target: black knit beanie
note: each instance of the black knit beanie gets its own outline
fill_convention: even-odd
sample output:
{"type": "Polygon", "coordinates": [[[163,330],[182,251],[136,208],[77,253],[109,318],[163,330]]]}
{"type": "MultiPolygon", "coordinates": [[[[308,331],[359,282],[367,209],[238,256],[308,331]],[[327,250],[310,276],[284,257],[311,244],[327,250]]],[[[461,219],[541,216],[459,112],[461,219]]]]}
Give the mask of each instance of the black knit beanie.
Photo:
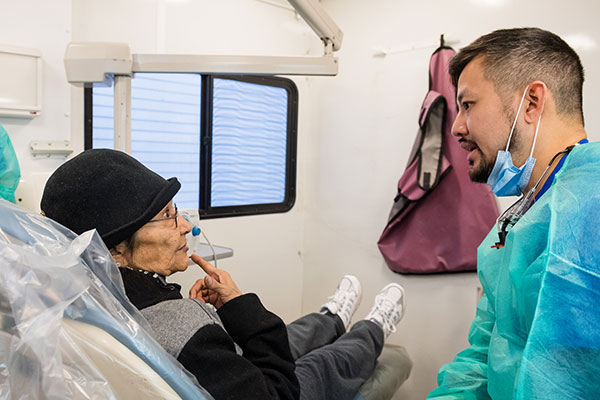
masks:
{"type": "Polygon", "coordinates": [[[46,216],[60,223],[78,234],[96,228],[109,249],[128,238],[163,209],[179,190],[181,186],[176,177],[166,180],[127,154],[119,151],[107,149],[92,149],[83,152],[62,165],[51,175],[46,184],[41,202],[41,209],[46,216]]]}

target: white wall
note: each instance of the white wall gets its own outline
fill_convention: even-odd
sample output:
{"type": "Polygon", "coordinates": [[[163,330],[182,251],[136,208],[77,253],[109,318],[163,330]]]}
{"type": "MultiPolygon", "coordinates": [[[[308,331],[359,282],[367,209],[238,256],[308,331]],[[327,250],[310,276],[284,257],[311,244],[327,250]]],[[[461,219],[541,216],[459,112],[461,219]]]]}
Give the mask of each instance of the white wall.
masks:
{"type": "MultiPolygon", "coordinates": [[[[0,122],[7,131],[15,149],[25,179],[18,190],[18,194],[26,187],[38,195],[42,192],[35,188],[43,185],[49,172],[55,169],[63,161],[59,159],[34,159],[29,152],[29,143],[33,140],[69,140],[71,135],[70,128],[70,92],[66,81],[63,63],[64,52],[71,35],[71,0],[56,0],[51,2],[31,0],[14,1],[8,0],[0,0],[0,10],[3,17],[0,26],[0,44],[38,49],[42,52],[43,68],[43,94],[41,115],[33,119],[0,117],[0,122]]],[[[39,208],[39,198],[35,199],[30,196],[25,198],[25,205],[35,208],[39,208]]]]}
{"type": "MultiPolygon", "coordinates": [[[[391,342],[406,346],[415,363],[412,375],[397,395],[398,399],[423,399],[435,386],[437,370],[467,344],[467,332],[475,311],[477,279],[474,273],[439,276],[404,276],[392,273],[384,263],[376,246],[377,240],[385,224],[396,190],[396,183],[403,171],[417,130],[417,116],[428,87],[428,62],[441,33],[460,41],[458,48],[498,27],[539,26],[563,35],[585,33],[600,46],[600,30],[596,20],[600,7],[597,2],[579,1],[535,1],[521,2],[514,0],[394,1],[324,0],[323,5],[344,31],[344,42],[340,55],[340,75],[334,79],[318,79],[314,89],[308,95],[319,102],[319,111],[315,118],[316,128],[310,131],[310,141],[303,161],[309,169],[305,178],[306,220],[303,260],[305,265],[303,311],[315,310],[322,300],[313,294],[329,292],[344,273],[351,273],[359,276],[364,288],[363,304],[357,313],[359,317],[366,313],[376,292],[389,281],[403,283],[407,292],[407,313],[396,334],[390,337],[391,342]],[[431,42],[430,48],[397,53],[383,58],[373,56],[375,48],[407,49],[431,42]]],[[[600,138],[600,124],[595,111],[600,104],[597,95],[600,84],[600,63],[597,46],[593,51],[579,50],[587,75],[585,87],[586,126],[592,138],[600,138]]]]}

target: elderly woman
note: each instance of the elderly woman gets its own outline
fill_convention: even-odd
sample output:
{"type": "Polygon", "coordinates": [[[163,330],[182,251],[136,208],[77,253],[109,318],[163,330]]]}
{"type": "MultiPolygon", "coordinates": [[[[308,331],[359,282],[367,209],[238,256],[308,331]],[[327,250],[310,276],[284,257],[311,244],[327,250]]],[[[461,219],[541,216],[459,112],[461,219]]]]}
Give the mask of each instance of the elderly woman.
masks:
{"type": "Polygon", "coordinates": [[[361,291],[359,281],[353,276],[345,276],[334,294],[319,313],[309,314],[286,327],[280,318],[265,309],[256,294],[242,294],[228,273],[214,267],[195,254],[192,258],[207,274],[205,278],[197,281],[190,291],[190,298],[184,299],[177,284],[168,283],[165,277],[187,268],[189,261],[185,235],[191,230],[190,224],[179,215],[172,200],[181,186],[176,178],[164,179],[125,153],[102,148],[83,152],[57,169],[47,182],[40,207],[46,216],[79,233],[96,228],[120,269],[127,296],[149,322],[156,340],[186,368],[217,399],[350,399],[373,370],[385,338],[394,331],[403,314],[403,289],[397,284],[387,285],[377,297],[374,307],[364,320],[358,322],[347,332],[352,315],[359,305],[361,291]]]}

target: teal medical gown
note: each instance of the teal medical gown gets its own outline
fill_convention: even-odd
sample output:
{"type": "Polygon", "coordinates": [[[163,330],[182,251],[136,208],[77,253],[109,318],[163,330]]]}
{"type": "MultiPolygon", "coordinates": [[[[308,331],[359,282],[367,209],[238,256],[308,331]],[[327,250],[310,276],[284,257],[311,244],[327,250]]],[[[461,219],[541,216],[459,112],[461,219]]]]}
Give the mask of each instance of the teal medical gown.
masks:
{"type": "Polygon", "coordinates": [[[600,399],[600,142],[576,146],[569,155],[550,188],[528,211],[507,235],[505,248],[490,248],[498,241],[497,228],[493,228],[478,249],[478,275],[485,293],[478,305],[476,315],[469,332],[470,347],[458,354],[453,361],[441,368],[438,377],[439,387],[429,394],[429,399],[561,399],[600,399]]]}
{"type": "Polygon", "coordinates": [[[16,155],[8,134],[0,124],[0,197],[12,202],[15,203],[15,191],[19,183],[20,177],[20,169],[16,155]]]}

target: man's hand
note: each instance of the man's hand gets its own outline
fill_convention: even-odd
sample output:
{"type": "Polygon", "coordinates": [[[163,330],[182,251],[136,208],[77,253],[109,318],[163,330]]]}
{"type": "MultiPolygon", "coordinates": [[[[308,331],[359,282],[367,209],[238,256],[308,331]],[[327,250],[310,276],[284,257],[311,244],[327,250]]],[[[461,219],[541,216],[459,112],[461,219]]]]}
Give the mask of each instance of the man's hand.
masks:
{"type": "Polygon", "coordinates": [[[191,255],[192,261],[198,265],[206,272],[207,276],[202,279],[197,280],[190,290],[189,294],[190,298],[199,300],[213,305],[218,309],[224,304],[242,294],[232,279],[228,272],[216,268],[196,254],[191,255]]]}

